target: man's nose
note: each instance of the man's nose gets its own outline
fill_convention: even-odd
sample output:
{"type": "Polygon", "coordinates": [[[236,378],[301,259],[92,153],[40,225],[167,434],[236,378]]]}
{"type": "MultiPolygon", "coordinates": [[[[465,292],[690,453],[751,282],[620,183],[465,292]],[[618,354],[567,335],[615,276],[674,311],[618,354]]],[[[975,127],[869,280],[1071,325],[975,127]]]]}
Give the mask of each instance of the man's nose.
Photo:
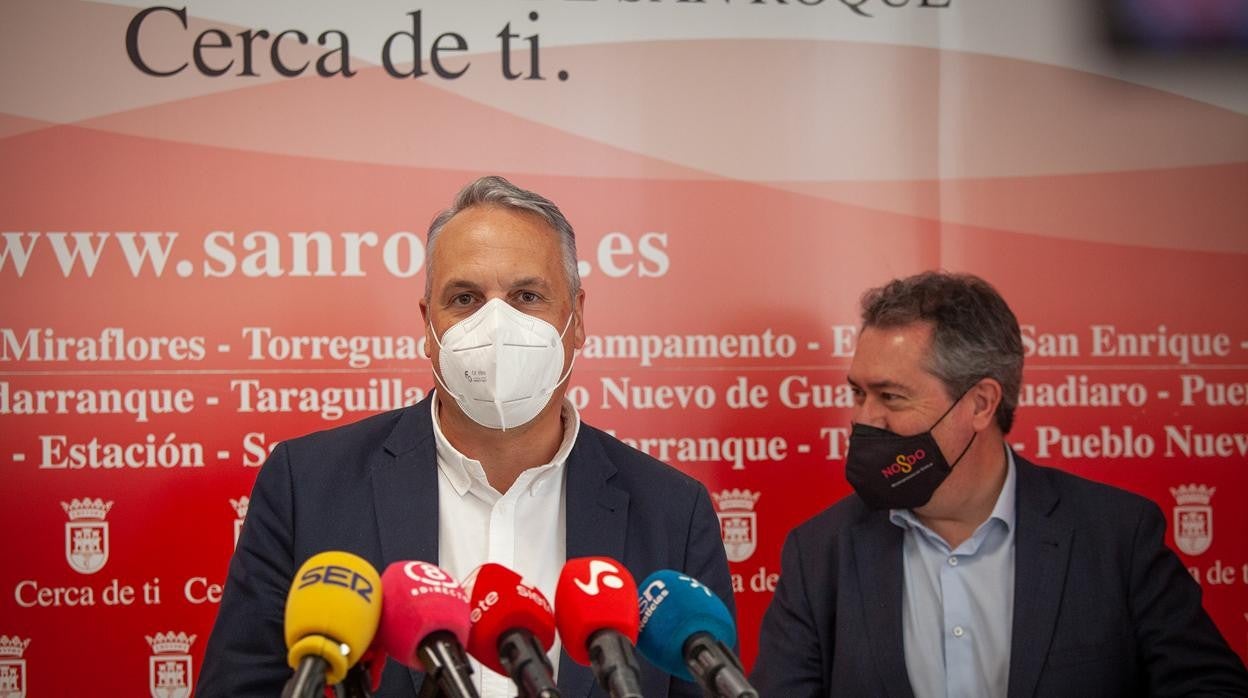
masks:
{"type": "Polygon", "coordinates": [[[886,412],[884,406],[876,399],[867,394],[860,404],[855,405],[851,413],[852,422],[883,429],[887,428],[886,412]]]}

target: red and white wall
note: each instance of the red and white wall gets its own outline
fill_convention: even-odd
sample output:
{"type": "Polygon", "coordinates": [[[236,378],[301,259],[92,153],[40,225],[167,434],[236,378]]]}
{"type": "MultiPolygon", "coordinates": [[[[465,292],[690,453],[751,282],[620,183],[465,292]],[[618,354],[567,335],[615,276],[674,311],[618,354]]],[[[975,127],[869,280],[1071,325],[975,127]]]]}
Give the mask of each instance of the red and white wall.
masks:
{"type": "Polygon", "coordinates": [[[21,0],[0,7],[0,596],[0,695],[63,695],[109,683],[117,694],[186,695],[196,675],[256,468],[275,442],[419,400],[433,384],[419,347],[424,229],[463,183],[497,172],[558,202],[577,229],[590,338],[571,381],[584,418],[702,480],[715,497],[729,539],[745,663],[753,664],[759,620],[772,594],[786,531],[850,491],[842,475],[850,399],[843,380],[853,351],[859,294],[894,277],[932,268],[974,272],[994,283],[1019,315],[1028,351],[1023,402],[1010,440],[1021,455],[1151,497],[1171,518],[1170,541],[1204,588],[1206,607],[1234,649],[1248,657],[1248,82],[1222,64],[1115,56],[1087,3],[984,0],[707,1],[513,0],[467,3],[433,0],[346,4],[194,2],[155,10],[143,3],[21,0]]]}

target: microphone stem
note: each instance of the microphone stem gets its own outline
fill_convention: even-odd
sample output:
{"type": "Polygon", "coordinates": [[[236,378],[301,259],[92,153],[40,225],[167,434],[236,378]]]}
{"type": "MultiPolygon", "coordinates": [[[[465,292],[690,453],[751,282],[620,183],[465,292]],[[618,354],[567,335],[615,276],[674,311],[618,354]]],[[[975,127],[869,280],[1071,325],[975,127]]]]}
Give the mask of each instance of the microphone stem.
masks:
{"type": "Polygon", "coordinates": [[[740,671],[721,670],[716,674],[715,685],[720,695],[729,698],[758,698],[758,693],[745,679],[740,671]]]}
{"type": "Polygon", "coordinates": [[[640,671],[631,642],[623,635],[617,631],[605,629],[596,632],[590,637],[588,646],[592,669],[601,687],[613,698],[642,698],[640,671]]]}
{"type": "Polygon", "coordinates": [[[705,693],[715,698],[758,698],[758,693],[746,680],[741,666],[733,653],[718,640],[708,633],[700,632],[694,634],[686,643],[684,651],[691,672],[702,686],[705,693]]]}
{"type": "Polygon", "coordinates": [[[552,678],[553,670],[543,649],[531,632],[514,628],[502,634],[499,639],[499,646],[500,661],[511,677],[519,690],[520,698],[560,698],[560,693],[552,678]]]}
{"type": "Polygon", "coordinates": [[[336,693],[337,698],[372,698],[369,681],[368,671],[363,663],[358,663],[349,670],[342,683],[338,685],[336,693]]]}
{"type": "Polygon", "coordinates": [[[305,656],[301,661],[294,674],[286,683],[281,694],[281,698],[316,698],[322,694],[325,684],[326,672],[329,668],[328,662],[324,658],[317,656],[305,656]]]}
{"type": "Polygon", "coordinates": [[[472,672],[468,659],[458,641],[451,632],[443,630],[429,634],[420,644],[418,650],[419,657],[426,670],[426,681],[435,681],[443,694],[452,698],[479,698],[474,685],[468,679],[472,672]]]}

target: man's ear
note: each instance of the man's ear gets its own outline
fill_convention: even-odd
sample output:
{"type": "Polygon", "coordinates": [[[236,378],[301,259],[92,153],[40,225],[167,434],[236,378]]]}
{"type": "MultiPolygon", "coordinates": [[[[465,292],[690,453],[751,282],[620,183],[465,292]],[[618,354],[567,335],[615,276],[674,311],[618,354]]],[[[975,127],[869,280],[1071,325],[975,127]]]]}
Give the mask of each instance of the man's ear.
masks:
{"type": "Polygon", "coordinates": [[[996,422],[996,411],[1002,400],[1003,392],[1001,384],[995,378],[983,378],[971,388],[967,396],[972,402],[974,410],[972,419],[974,428],[977,432],[987,429],[996,422]]]}
{"type": "Polygon", "coordinates": [[[419,302],[419,307],[422,318],[425,340],[423,348],[423,353],[426,358],[432,358],[430,346],[435,341],[432,335],[431,326],[431,322],[429,317],[428,302],[428,298],[422,298],[419,302]]]}
{"type": "Polygon", "coordinates": [[[573,340],[573,348],[579,350],[584,346],[586,336],[583,318],[585,292],[583,288],[578,290],[573,300],[573,318],[572,322],[573,340]]]}

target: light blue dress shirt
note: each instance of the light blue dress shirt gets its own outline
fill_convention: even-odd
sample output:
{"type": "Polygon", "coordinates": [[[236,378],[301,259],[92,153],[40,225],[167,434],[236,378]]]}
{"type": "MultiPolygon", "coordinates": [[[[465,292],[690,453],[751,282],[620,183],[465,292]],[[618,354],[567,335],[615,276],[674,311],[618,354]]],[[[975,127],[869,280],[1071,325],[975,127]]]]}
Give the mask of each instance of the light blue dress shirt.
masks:
{"type": "Polygon", "coordinates": [[[1007,695],[1013,611],[1016,507],[1015,466],[1012,453],[1006,448],[1007,473],[1003,488],[988,519],[964,542],[952,551],[944,539],[927,527],[910,510],[890,510],[890,521],[905,530],[903,541],[904,588],[902,609],[905,665],[916,698],[986,698],[1007,695]]]}

